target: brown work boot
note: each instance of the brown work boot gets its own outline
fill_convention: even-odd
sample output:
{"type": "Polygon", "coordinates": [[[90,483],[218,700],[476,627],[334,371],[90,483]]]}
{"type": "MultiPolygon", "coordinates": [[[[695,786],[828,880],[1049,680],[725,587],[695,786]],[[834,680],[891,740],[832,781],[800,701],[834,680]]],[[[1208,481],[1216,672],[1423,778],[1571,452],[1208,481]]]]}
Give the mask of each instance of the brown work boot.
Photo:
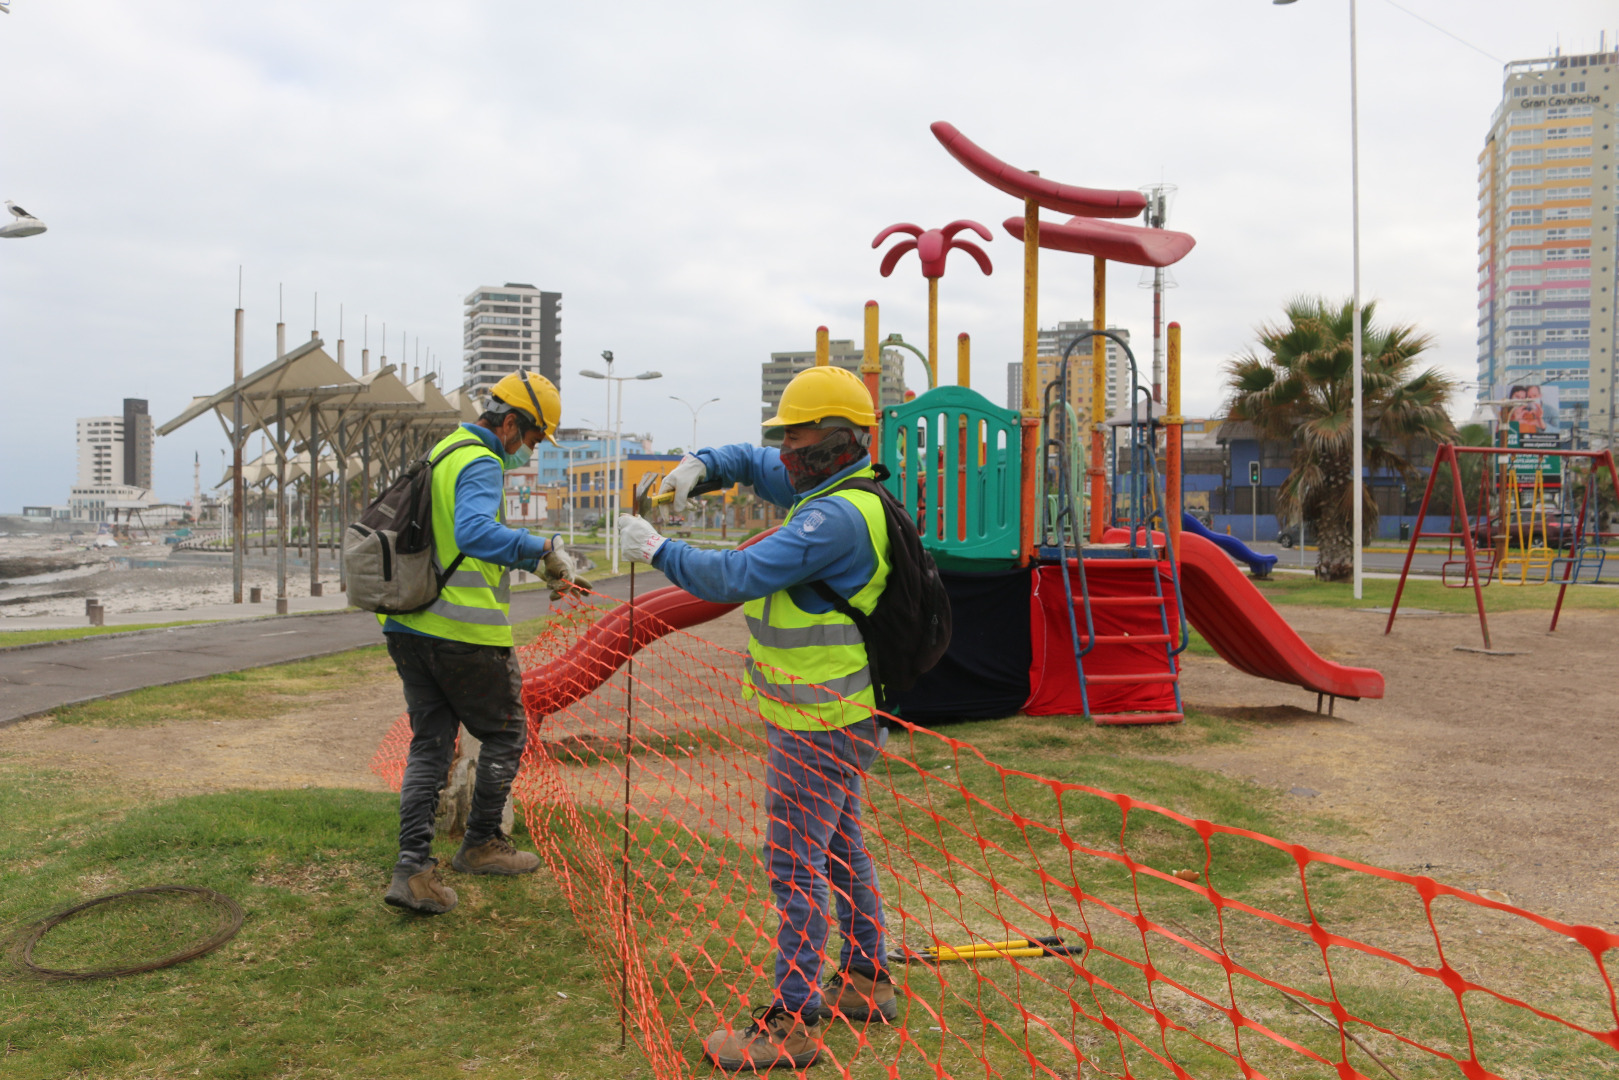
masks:
{"type": "Polygon", "coordinates": [[[396,866],[391,883],[383,899],[390,905],[429,915],[445,913],[453,909],[458,903],[457,893],[442,882],[438,872],[436,859],[430,859],[423,867],[396,866]]]}
{"type": "Polygon", "coordinates": [[[852,968],[834,974],[823,989],[823,1003],[819,1015],[826,1021],[838,1016],[852,1022],[868,1022],[874,1020],[889,1023],[897,1019],[898,1009],[895,989],[887,971],[878,972],[875,977],[866,972],[852,968]]]}
{"type": "Polygon", "coordinates": [[[825,1025],[818,1015],[803,1017],[790,1013],[778,1004],[755,1008],[752,1021],[744,1028],[736,1030],[721,1029],[710,1035],[704,1045],[704,1056],[722,1070],[733,1071],[749,1070],[757,1072],[778,1068],[802,1069],[814,1064],[818,1058],[825,1025]]]}
{"type": "Polygon", "coordinates": [[[452,869],[469,874],[518,875],[532,872],[538,868],[540,860],[534,853],[519,851],[504,833],[496,833],[492,838],[476,846],[470,848],[465,840],[451,860],[452,869]]]}

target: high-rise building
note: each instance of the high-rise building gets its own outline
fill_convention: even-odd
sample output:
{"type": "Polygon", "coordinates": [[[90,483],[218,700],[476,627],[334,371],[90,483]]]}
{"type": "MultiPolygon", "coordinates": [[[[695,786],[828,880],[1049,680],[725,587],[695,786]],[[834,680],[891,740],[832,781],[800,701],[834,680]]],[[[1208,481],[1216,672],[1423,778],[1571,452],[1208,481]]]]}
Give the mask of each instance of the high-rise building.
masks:
{"type": "Polygon", "coordinates": [[[1505,66],[1502,98],[1493,116],[1479,166],[1478,398],[1538,398],[1547,429],[1576,430],[1581,439],[1611,440],[1614,422],[1616,265],[1615,122],[1619,91],[1619,52],[1516,61],[1505,66]]]}
{"type": "MultiPolygon", "coordinates": [[[[807,351],[773,352],[762,366],[761,387],[762,407],[761,420],[768,419],[776,413],[783,391],[795,375],[815,365],[816,352],[812,349],[807,351]]],[[[882,372],[879,382],[879,401],[881,405],[897,404],[904,399],[905,387],[902,355],[896,350],[884,350],[882,354],[882,372]]],[[[850,340],[831,340],[829,344],[829,362],[859,375],[863,352],[862,347],[850,340]]],[[[766,440],[773,445],[780,442],[779,433],[767,433],[766,440]]]]}
{"type": "MultiPolygon", "coordinates": [[[[1075,339],[1092,329],[1091,320],[1058,321],[1057,327],[1039,330],[1037,348],[1038,380],[1042,390],[1058,378],[1058,370],[1063,353],[1075,339]]],[[[1115,341],[1108,339],[1107,346],[1105,413],[1110,417],[1124,410],[1132,383],[1128,357],[1115,341]]],[[[1091,342],[1087,341],[1076,349],[1069,363],[1068,380],[1071,388],[1067,399],[1078,408],[1088,408],[1091,388],[1089,376],[1091,342]]],[[[1007,407],[1016,410],[1022,409],[1022,365],[1020,361],[1007,364],[1007,407]]],[[[1129,344],[1129,330],[1111,324],[1108,328],[1129,344]]],[[[1150,389],[1151,370],[1142,370],[1143,385],[1150,389]]]]}
{"type": "Polygon", "coordinates": [[[536,371],[561,388],[561,292],[544,292],[530,284],[508,282],[501,287],[481,286],[464,299],[464,357],[466,385],[474,392],[485,391],[506,375],[519,371],[536,371]]]}
{"type": "Polygon", "coordinates": [[[148,402],[144,399],[123,399],[123,430],[125,434],[122,468],[122,484],[150,490],[152,484],[152,453],[155,436],[151,418],[148,412],[148,402]]]}
{"type": "Polygon", "coordinates": [[[123,415],[80,418],[76,422],[77,459],[77,486],[88,487],[124,486],[150,490],[152,484],[152,459],[154,432],[145,399],[124,399],[123,415]]]}

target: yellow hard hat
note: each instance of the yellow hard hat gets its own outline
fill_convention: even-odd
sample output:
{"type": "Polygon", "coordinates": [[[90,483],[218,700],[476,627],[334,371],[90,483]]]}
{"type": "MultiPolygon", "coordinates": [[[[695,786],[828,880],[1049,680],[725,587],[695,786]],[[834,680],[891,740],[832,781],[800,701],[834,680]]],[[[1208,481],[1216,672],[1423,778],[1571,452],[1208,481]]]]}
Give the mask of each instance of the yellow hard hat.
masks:
{"type": "Polygon", "coordinates": [[[560,395],[554,384],[540,374],[531,372],[523,374],[508,374],[490,389],[492,398],[526,415],[541,429],[545,438],[556,444],[554,433],[560,421],[561,409],[560,395]]]}
{"type": "Polygon", "coordinates": [[[863,427],[875,426],[876,422],[871,396],[860,377],[841,367],[829,365],[808,368],[795,376],[784,390],[775,416],[762,422],[765,428],[781,427],[814,422],[830,417],[841,417],[863,427]]]}

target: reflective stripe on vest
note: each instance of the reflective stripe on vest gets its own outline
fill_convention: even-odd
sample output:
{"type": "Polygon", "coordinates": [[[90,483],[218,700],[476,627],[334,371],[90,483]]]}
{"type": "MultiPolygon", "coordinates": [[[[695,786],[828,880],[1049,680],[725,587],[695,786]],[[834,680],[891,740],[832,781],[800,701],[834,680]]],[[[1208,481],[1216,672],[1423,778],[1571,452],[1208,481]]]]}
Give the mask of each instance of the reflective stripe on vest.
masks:
{"type": "MultiPolygon", "coordinates": [[[[429,635],[468,643],[510,647],[514,643],[509,619],[510,581],[509,569],[466,556],[445,581],[437,600],[420,612],[394,617],[400,624],[429,635]]],[[[482,444],[461,449],[446,456],[432,471],[432,505],[436,570],[451,565],[461,553],[455,544],[455,487],[462,469],[484,455],[499,462],[500,458],[482,444]]],[[[429,458],[437,455],[454,442],[467,440],[467,433],[459,427],[430,450],[429,458]]],[[[503,497],[496,518],[503,520],[503,497]]]]}
{"type": "Polygon", "coordinates": [[[799,627],[777,627],[769,624],[772,595],[764,598],[763,613],[757,617],[745,614],[746,623],[753,638],[767,648],[785,649],[865,644],[861,635],[852,621],[799,627]]]}
{"type": "Polygon", "coordinates": [[[840,698],[850,698],[871,687],[871,675],[869,665],[850,675],[817,683],[797,681],[775,682],[750,659],[744,662],[749,683],[761,692],[779,701],[797,705],[814,705],[830,703],[840,698]]]}
{"type": "MultiPolygon", "coordinates": [[[[764,719],[780,727],[797,730],[837,729],[869,717],[877,704],[864,640],[852,619],[835,610],[815,615],[798,607],[787,589],[745,603],[744,612],[750,634],[743,696],[754,699],[764,719]]],[[[886,516],[879,496],[865,491],[815,492],[794,506],[787,521],[811,498],[842,497],[863,515],[872,547],[875,568],[871,578],[849,601],[856,610],[868,614],[875,609],[889,574],[886,516]]],[[[874,476],[868,467],[850,478],[874,476]]]]}

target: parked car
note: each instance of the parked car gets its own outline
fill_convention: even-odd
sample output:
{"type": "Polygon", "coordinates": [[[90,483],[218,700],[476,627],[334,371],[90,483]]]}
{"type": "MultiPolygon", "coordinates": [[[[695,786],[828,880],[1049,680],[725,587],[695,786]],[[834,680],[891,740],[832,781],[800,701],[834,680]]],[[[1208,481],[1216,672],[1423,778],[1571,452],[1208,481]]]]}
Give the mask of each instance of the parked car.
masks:
{"type": "MultiPolygon", "coordinates": [[[[1573,542],[1576,531],[1576,522],[1571,518],[1560,517],[1555,511],[1548,511],[1543,520],[1537,513],[1531,517],[1526,511],[1522,526],[1515,518],[1504,522],[1500,514],[1494,515],[1487,525],[1481,520],[1474,523],[1473,530],[1475,545],[1484,546],[1504,536],[1510,544],[1517,544],[1520,528],[1529,535],[1531,544],[1553,548],[1562,548],[1573,542]]],[[[1592,530],[1589,524],[1585,532],[1589,534],[1592,530]]]]}
{"type": "Polygon", "coordinates": [[[1285,549],[1292,549],[1301,542],[1301,524],[1296,523],[1279,529],[1277,537],[1278,544],[1285,549]]]}

